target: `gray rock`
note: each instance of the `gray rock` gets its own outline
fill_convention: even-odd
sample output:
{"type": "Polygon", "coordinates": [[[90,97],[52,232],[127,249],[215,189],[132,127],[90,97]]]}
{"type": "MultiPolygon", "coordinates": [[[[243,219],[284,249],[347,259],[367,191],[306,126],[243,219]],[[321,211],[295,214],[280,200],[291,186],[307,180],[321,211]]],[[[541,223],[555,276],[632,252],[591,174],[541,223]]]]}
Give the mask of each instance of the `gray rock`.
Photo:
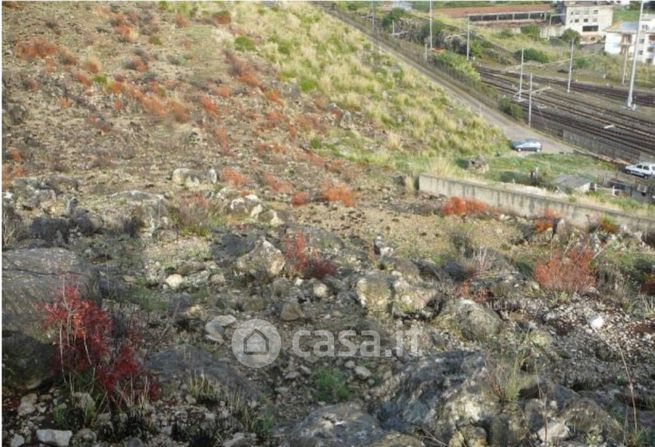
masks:
{"type": "Polygon", "coordinates": [[[197,378],[201,374],[207,382],[248,400],[258,399],[259,394],[254,385],[246,379],[244,375],[232,368],[228,362],[220,359],[208,352],[188,344],[181,344],[158,352],[152,355],[146,364],[148,369],[159,376],[160,383],[165,387],[179,388],[179,386],[197,378]]]}
{"type": "Polygon", "coordinates": [[[81,260],[72,252],[59,248],[41,248],[12,250],[3,253],[3,304],[2,308],[3,324],[3,359],[4,383],[12,387],[31,389],[38,386],[52,376],[51,360],[54,353],[49,333],[43,330],[43,313],[41,309],[61,292],[63,285],[79,288],[81,296],[93,299],[97,297],[97,275],[81,260]]]}
{"type": "Polygon", "coordinates": [[[171,178],[172,182],[180,186],[184,186],[190,188],[199,186],[204,183],[215,184],[218,179],[216,171],[213,168],[208,171],[202,171],[185,168],[178,168],[173,171],[171,178]]]}
{"type": "Polygon", "coordinates": [[[256,244],[254,248],[248,253],[238,258],[236,264],[237,269],[242,272],[249,275],[257,280],[264,281],[269,281],[279,275],[284,267],[285,263],[285,259],[282,252],[265,239],[261,239],[256,244]]]}
{"type": "Polygon", "coordinates": [[[372,372],[367,368],[363,366],[355,366],[354,371],[355,375],[360,379],[365,380],[369,379],[372,375],[372,372]]]}
{"type": "Polygon", "coordinates": [[[244,218],[251,218],[255,219],[264,211],[264,207],[260,199],[256,196],[251,194],[247,196],[234,199],[229,203],[226,211],[231,215],[244,218]]]}
{"type": "Polygon", "coordinates": [[[109,197],[111,206],[103,210],[103,215],[112,226],[116,228],[122,227],[125,221],[132,219],[140,224],[138,230],[142,237],[151,237],[156,231],[164,229],[171,229],[173,221],[170,216],[170,205],[163,195],[145,192],[137,190],[114,193],[109,197]]]}
{"type": "Polygon", "coordinates": [[[176,290],[182,286],[184,284],[185,280],[183,276],[179,274],[170,274],[165,280],[165,284],[169,287],[174,290],[176,290]]]}
{"type": "Polygon", "coordinates": [[[219,319],[215,318],[206,323],[205,328],[205,337],[209,340],[221,344],[224,342],[224,327],[220,324],[219,319]]]}
{"type": "Polygon", "coordinates": [[[237,322],[237,318],[232,315],[220,315],[216,317],[211,321],[216,321],[219,325],[223,327],[227,327],[232,325],[237,322]]]}
{"type": "Polygon", "coordinates": [[[421,442],[413,438],[381,429],[375,418],[364,412],[357,403],[344,403],[317,409],[304,419],[291,433],[285,446],[302,447],[342,447],[346,446],[377,447],[405,446],[410,447],[423,446],[421,442]]]}
{"type": "Polygon", "coordinates": [[[79,180],[69,176],[59,174],[55,174],[48,177],[45,181],[45,185],[56,192],[58,194],[65,192],[73,191],[78,189],[80,184],[79,180]]]}
{"type": "Polygon", "coordinates": [[[74,447],[90,447],[94,446],[97,440],[97,434],[93,431],[87,428],[84,428],[76,432],[71,441],[71,445],[74,447]]]}
{"type": "Polygon", "coordinates": [[[393,293],[391,286],[391,279],[390,275],[380,272],[370,272],[357,281],[356,288],[357,297],[360,304],[365,308],[374,313],[381,313],[386,312],[389,308],[393,293]]]}
{"type": "Polygon", "coordinates": [[[570,432],[566,424],[562,421],[549,422],[549,423],[538,430],[537,434],[539,438],[542,442],[551,443],[560,441],[565,439],[569,436],[570,432]]]}
{"type": "Polygon", "coordinates": [[[312,288],[312,292],[314,296],[320,299],[325,299],[329,297],[329,293],[330,293],[329,289],[324,283],[320,282],[315,282],[312,288]]]}
{"type": "Polygon", "coordinates": [[[69,242],[69,236],[72,225],[69,219],[59,218],[52,218],[45,216],[40,216],[33,219],[29,229],[29,237],[46,241],[49,245],[62,245],[69,242]]]}
{"type": "Polygon", "coordinates": [[[66,447],[68,446],[73,435],[72,431],[64,431],[49,429],[41,429],[36,431],[37,438],[40,442],[51,446],[60,447],[66,447]]]}
{"type": "Polygon", "coordinates": [[[35,393],[31,393],[22,397],[17,411],[19,417],[25,416],[30,414],[36,411],[35,405],[37,401],[38,397],[35,393]]]}
{"type": "Polygon", "coordinates": [[[416,283],[410,283],[401,277],[393,282],[394,295],[392,305],[392,312],[396,315],[404,315],[416,313],[423,311],[427,305],[435,297],[435,290],[422,284],[416,283]]]}
{"type": "Polygon", "coordinates": [[[13,436],[10,442],[10,447],[19,447],[23,446],[26,442],[25,438],[22,436],[17,434],[13,436]]]}
{"type": "Polygon", "coordinates": [[[104,220],[99,214],[83,209],[75,209],[75,210],[71,218],[71,225],[77,229],[82,235],[89,236],[95,234],[101,231],[104,225],[104,220]]]}
{"type": "Polygon", "coordinates": [[[301,306],[296,300],[290,301],[283,304],[280,314],[280,318],[284,321],[293,321],[304,318],[305,315],[301,306]]]}
{"type": "Polygon", "coordinates": [[[258,214],[258,222],[274,227],[278,227],[284,224],[285,221],[276,210],[271,209],[267,209],[258,214]]]}
{"type": "Polygon", "coordinates": [[[449,318],[454,325],[459,329],[464,337],[470,340],[476,341],[485,340],[497,334],[501,326],[501,321],[497,314],[485,307],[470,300],[463,299],[459,300],[450,300],[446,302],[440,314],[440,318],[449,318]]]}

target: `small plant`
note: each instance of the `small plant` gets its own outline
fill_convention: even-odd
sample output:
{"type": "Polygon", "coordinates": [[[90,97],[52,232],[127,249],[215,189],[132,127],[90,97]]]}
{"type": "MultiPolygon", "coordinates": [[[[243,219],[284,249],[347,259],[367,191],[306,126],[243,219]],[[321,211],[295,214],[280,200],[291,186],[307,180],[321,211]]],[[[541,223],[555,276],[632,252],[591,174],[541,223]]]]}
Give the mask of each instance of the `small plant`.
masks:
{"type": "Polygon", "coordinates": [[[256,49],[255,43],[249,37],[245,36],[240,36],[235,38],[234,43],[237,50],[242,52],[251,51],[255,51],[256,49]]]}
{"type": "Polygon", "coordinates": [[[552,229],[556,221],[561,216],[557,212],[549,208],[546,208],[541,216],[536,219],[534,225],[534,229],[536,233],[542,233],[551,229],[552,229]]]}
{"type": "Polygon", "coordinates": [[[488,374],[488,380],[492,390],[503,403],[513,403],[517,401],[521,390],[528,383],[522,369],[529,356],[520,349],[516,348],[509,352],[494,353],[493,356],[487,356],[485,361],[488,374]]]}
{"type": "Polygon", "coordinates": [[[593,254],[592,250],[585,244],[562,251],[554,248],[548,260],[538,262],[534,269],[534,277],[541,287],[548,291],[559,293],[578,293],[587,287],[595,285],[595,280],[594,271],[592,266],[593,254]]]}
{"type": "Polygon", "coordinates": [[[190,23],[189,19],[185,15],[180,12],[177,12],[175,18],[175,23],[178,28],[182,28],[187,27],[190,23]]]}
{"type": "Polygon", "coordinates": [[[293,195],[291,199],[291,204],[294,206],[300,206],[305,205],[311,202],[311,197],[309,193],[307,192],[298,192],[293,195]]]}
{"type": "Polygon", "coordinates": [[[211,89],[214,94],[219,97],[226,98],[230,97],[232,92],[231,93],[231,89],[228,86],[224,85],[218,85],[220,86],[215,86],[211,89]]]}
{"type": "Polygon", "coordinates": [[[129,60],[124,65],[126,69],[132,70],[143,73],[147,71],[148,67],[145,61],[140,57],[134,57],[129,60]]]}
{"type": "Polygon", "coordinates": [[[45,58],[52,55],[58,51],[58,46],[43,38],[38,37],[25,41],[21,41],[16,44],[15,52],[18,57],[24,59],[28,59],[45,58]]]}
{"type": "Polygon", "coordinates": [[[226,131],[224,127],[216,127],[211,130],[212,134],[216,141],[219,145],[224,153],[229,151],[229,142],[226,131]]]}
{"type": "Polygon", "coordinates": [[[217,24],[219,25],[223,25],[230,24],[231,22],[231,15],[229,11],[224,10],[214,13],[212,16],[213,21],[217,24]]]}
{"type": "Polygon", "coordinates": [[[185,123],[189,121],[190,117],[190,112],[188,106],[178,99],[172,99],[168,101],[167,105],[170,110],[172,115],[177,122],[181,123],[185,123]]]}
{"type": "Polygon", "coordinates": [[[281,180],[277,177],[271,173],[264,173],[263,178],[262,176],[263,183],[270,187],[273,191],[281,193],[290,193],[292,190],[292,185],[288,182],[281,180]]]}
{"type": "Polygon", "coordinates": [[[275,103],[279,105],[283,105],[283,103],[279,90],[272,89],[266,91],[265,96],[268,100],[275,103]]]}
{"type": "Polygon", "coordinates": [[[540,30],[539,26],[532,24],[531,25],[527,25],[523,26],[520,28],[521,34],[528,36],[534,39],[539,39],[540,37],[540,30]]]}
{"type": "Polygon", "coordinates": [[[199,193],[182,197],[182,198],[174,216],[179,230],[182,236],[195,235],[201,237],[206,237],[210,235],[212,228],[220,225],[219,215],[217,207],[206,197],[199,193]]]}
{"type": "Polygon", "coordinates": [[[643,293],[647,295],[651,295],[651,296],[655,295],[655,274],[651,274],[647,275],[642,284],[640,290],[643,293]]]}
{"type": "Polygon", "coordinates": [[[465,216],[478,215],[486,211],[487,207],[484,203],[474,199],[465,199],[455,196],[447,200],[441,208],[442,214],[446,216],[454,215],[459,216],[465,216]]]}
{"type": "Polygon", "coordinates": [[[324,402],[333,403],[347,400],[351,397],[352,392],[346,383],[344,376],[339,370],[331,368],[320,368],[314,373],[313,378],[316,399],[324,402]]]}
{"type": "MultiPolygon", "coordinates": [[[[542,63],[546,63],[550,61],[548,54],[540,50],[533,48],[528,48],[523,51],[525,61],[534,61],[542,63]]],[[[515,57],[520,58],[520,50],[515,57]]]]}
{"type": "Polygon", "coordinates": [[[210,97],[206,95],[201,95],[199,101],[203,109],[209,114],[216,118],[220,117],[219,116],[219,111],[218,107],[210,97]]]}
{"type": "Polygon", "coordinates": [[[235,55],[232,51],[226,50],[225,55],[227,61],[231,66],[233,76],[239,80],[239,82],[252,87],[260,87],[261,83],[258,78],[255,69],[251,64],[235,55]]]}
{"type": "Polygon", "coordinates": [[[98,306],[95,302],[83,299],[78,288],[66,286],[52,303],[44,306],[46,330],[55,330],[55,346],[57,350],[56,364],[70,390],[72,396],[78,387],[86,387],[92,395],[100,394],[117,408],[126,409],[145,401],[155,399],[158,391],[156,381],[149,375],[136,355],[136,350],[142,341],[139,332],[132,328],[123,339],[112,339],[112,320],[109,314],[98,306]]]}
{"type": "Polygon", "coordinates": [[[92,83],[92,82],[87,76],[80,72],[76,72],[74,75],[74,79],[86,87],[91,87],[92,83]]]}
{"type": "Polygon", "coordinates": [[[220,177],[222,180],[234,187],[241,187],[248,183],[248,178],[242,174],[238,171],[232,168],[227,167],[222,169],[220,177]]]}
{"type": "Polygon", "coordinates": [[[609,234],[617,234],[619,230],[619,226],[612,217],[604,216],[600,220],[599,225],[599,229],[609,234]]]}
{"type": "Polygon", "coordinates": [[[102,66],[100,62],[97,58],[93,57],[87,59],[84,64],[83,67],[84,69],[92,74],[96,74],[100,73],[102,66]]]}
{"type": "Polygon", "coordinates": [[[322,199],[331,202],[340,201],[345,207],[350,207],[354,206],[355,201],[353,193],[350,189],[343,185],[328,185],[323,188],[321,195],[322,199]]]}
{"type": "Polygon", "coordinates": [[[322,279],[327,276],[332,276],[336,274],[336,265],[330,261],[323,258],[317,251],[308,249],[306,243],[306,239],[303,232],[299,230],[293,237],[287,238],[284,242],[284,254],[291,271],[306,278],[311,278],[322,279]]]}

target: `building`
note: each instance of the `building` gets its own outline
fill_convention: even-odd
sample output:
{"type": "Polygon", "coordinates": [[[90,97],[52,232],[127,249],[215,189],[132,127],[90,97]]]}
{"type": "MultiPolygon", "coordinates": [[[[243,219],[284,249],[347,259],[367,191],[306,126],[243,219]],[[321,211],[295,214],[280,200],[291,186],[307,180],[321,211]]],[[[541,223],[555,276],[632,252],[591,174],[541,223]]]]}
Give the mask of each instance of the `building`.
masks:
{"type": "Polygon", "coordinates": [[[607,1],[563,1],[558,4],[558,9],[565,29],[571,29],[577,32],[581,35],[583,41],[595,41],[599,40],[605,35],[605,31],[612,26],[614,5],[607,1]]]}
{"type": "MultiPolygon", "coordinates": [[[[607,54],[618,55],[627,55],[630,60],[633,57],[635,46],[638,22],[622,22],[607,30],[604,49],[607,54]]],[[[637,60],[642,63],[655,65],[655,15],[645,15],[642,17],[640,38],[639,39],[637,60]]]]}

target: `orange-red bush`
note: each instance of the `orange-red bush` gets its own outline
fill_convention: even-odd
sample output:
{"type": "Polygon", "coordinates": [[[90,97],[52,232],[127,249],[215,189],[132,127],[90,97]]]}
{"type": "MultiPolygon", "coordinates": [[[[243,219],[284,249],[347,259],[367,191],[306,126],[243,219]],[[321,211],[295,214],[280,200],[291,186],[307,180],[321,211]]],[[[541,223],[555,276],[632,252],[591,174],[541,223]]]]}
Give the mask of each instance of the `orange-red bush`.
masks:
{"type": "Polygon", "coordinates": [[[118,95],[122,93],[124,88],[124,84],[122,82],[118,81],[112,81],[114,82],[110,82],[108,86],[108,90],[114,95],[118,95]]]}
{"type": "Polygon", "coordinates": [[[169,107],[174,118],[177,122],[184,123],[189,121],[190,117],[190,112],[188,107],[179,100],[173,99],[168,102],[168,107],[169,107]]]}
{"type": "Polygon", "coordinates": [[[255,69],[253,65],[245,60],[238,57],[232,51],[226,50],[225,55],[227,62],[230,63],[232,75],[239,80],[239,82],[252,87],[260,87],[261,83],[258,78],[255,69]]]}
{"type": "Polygon", "coordinates": [[[482,213],[488,209],[484,203],[474,199],[464,199],[456,196],[448,199],[441,209],[442,213],[447,216],[452,215],[463,216],[474,215],[482,213]]]}
{"type": "Polygon", "coordinates": [[[94,302],[82,299],[78,289],[71,287],[65,287],[60,295],[50,304],[44,306],[45,319],[44,324],[46,330],[53,330],[56,334],[54,340],[57,364],[56,370],[64,374],[64,379],[70,382],[83,377],[90,377],[92,390],[97,390],[105,393],[110,402],[119,408],[128,408],[141,400],[149,400],[156,399],[158,391],[157,382],[148,372],[135,354],[142,343],[142,337],[137,325],[132,321],[125,337],[113,339],[112,322],[111,316],[94,302]]]}
{"type": "Polygon", "coordinates": [[[206,95],[202,95],[199,99],[200,104],[206,112],[215,117],[219,117],[219,109],[217,105],[210,97],[206,95]]]}
{"type": "Polygon", "coordinates": [[[77,81],[86,87],[90,87],[92,84],[91,80],[85,75],[84,74],[80,72],[76,72],[74,75],[75,80],[77,81]]]}
{"type": "Polygon", "coordinates": [[[21,41],[16,44],[15,50],[17,57],[24,59],[44,58],[53,55],[58,49],[57,45],[54,44],[41,37],[37,37],[26,41],[21,41]]]}
{"type": "Polygon", "coordinates": [[[279,91],[274,89],[270,89],[272,90],[267,90],[265,93],[265,97],[270,101],[276,103],[283,106],[283,102],[279,91]]]}
{"type": "Polygon", "coordinates": [[[231,94],[231,90],[228,86],[224,85],[220,85],[218,86],[212,87],[212,91],[215,95],[220,97],[225,98],[229,97],[231,94]]]}
{"type": "Polygon", "coordinates": [[[184,15],[182,13],[178,12],[175,17],[175,23],[178,28],[182,28],[187,27],[190,23],[189,19],[184,15]]]}
{"type": "Polygon", "coordinates": [[[593,252],[588,246],[582,245],[571,249],[565,252],[557,249],[552,252],[549,259],[537,263],[534,269],[534,277],[541,287],[548,291],[572,293],[581,291],[588,286],[593,286],[595,282],[594,270],[591,264],[593,259],[593,252]]]}
{"type": "Polygon", "coordinates": [[[293,195],[291,199],[291,202],[293,206],[300,206],[305,205],[311,201],[311,197],[309,193],[307,192],[298,192],[293,195]]]}
{"type": "Polygon", "coordinates": [[[559,218],[559,214],[555,211],[549,208],[546,208],[541,216],[536,219],[534,223],[534,229],[536,233],[541,233],[549,230],[553,228],[554,223],[557,218],[559,218]]]}
{"type": "Polygon", "coordinates": [[[292,190],[292,185],[288,182],[282,180],[277,177],[271,173],[264,173],[262,177],[263,182],[274,191],[284,193],[290,193],[292,190]]]}
{"type": "Polygon", "coordinates": [[[119,41],[124,42],[130,42],[128,43],[134,42],[135,38],[136,38],[136,34],[135,30],[131,27],[125,24],[120,24],[114,27],[115,32],[119,35],[119,41]]]}
{"type": "Polygon", "coordinates": [[[353,207],[355,202],[353,193],[350,189],[343,185],[328,185],[323,188],[321,194],[322,198],[327,201],[330,202],[340,201],[344,205],[348,207],[353,207]]]}
{"type": "Polygon", "coordinates": [[[217,24],[223,25],[226,24],[230,24],[231,22],[231,15],[229,11],[223,11],[217,12],[212,15],[213,21],[217,24]]]}
{"type": "Polygon", "coordinates": [[[235,187],[239,187],[243,186],[248,183],[248,178],[242,174],[238,171],[234,169],[226,167],[227,168],[222,169],[220,179],[235,187]]]}
{"type": "Polygon", "coordinates": [[[87,71],[93,74],[98,74],[101,70],[101,66],[100,62],[96,59],[94,58],[90,58],[84,63],[83,68],[87,71]]]}
{"type": "Polygon", "coordinates": [[[151,94],[140,96],[139,102],[145,110],[154,115],[158,118],[161,119],[165,118],[168,112],[167,108],[164,105],[158,98],[151,94]]]}
{"type": "Polygon", "coordinates": [[[313,278],[322,279],[327,276],[334,275],[337,270],[335,264],[324,258],[316,250],[308,250],[304,233],[300,230],[292,237],[287,238],[284,242],[284,256],[292,273],[301,275],[305,278],[313,278]]]}
{"type": "Polygon", "coordinates": [[[229,142],[228,137],[226,131],[224,127],[216,127],[211,130],[212,134],[223,151],[229,151],[229,142]]]}

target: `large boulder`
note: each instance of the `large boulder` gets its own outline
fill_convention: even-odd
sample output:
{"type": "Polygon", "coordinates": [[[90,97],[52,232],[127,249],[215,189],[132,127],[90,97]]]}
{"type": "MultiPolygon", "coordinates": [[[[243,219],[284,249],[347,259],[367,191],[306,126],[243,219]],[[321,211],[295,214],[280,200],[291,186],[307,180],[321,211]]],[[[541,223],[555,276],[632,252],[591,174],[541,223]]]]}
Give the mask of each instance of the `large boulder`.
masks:
{"type": "Polygon", "coordinates": [[[199,186],[204,183],[213,184],[217,182],[218,177],[216,172],[213,168],[208,171],[202,171],[186,168],[178,168],[173,171],[171,178],[172,182],[180,186],[184,186],[190,188],[199,186]]]}
{"type": "Polygon", "coordinates": [[[135,190],[116,193],[110,196],[110,207],[104,209],[103,213],[111,227],[117,228],[121,228],[125,226],[127,222],[132,221],[137,223],[138,231],[141,236],[149,237],[159,230],[171,228],[173,223],[169,203],[163,195],[135,190]]]}
{"type": "Polygon", "coordinates": [[[31,389],[41,384],[51,376],[52,341],[43,330],[44,306],[60,293],[63,286],[71,286],[79,288],[83,296],[95,297],[97,293],[94,288],[97,283],[95,273],[80,259],[72,252],[60,248],[14,249],[3,254],[3,306],[2,310],[3,324],[3,353],[2,358],[5,383],[13,387],[31,389]]]}
{"type": "Polygon", "coordinates": [[[369,414],[365,413],[357,403],[344,403],[321,408],[316,410],[306,417],[292,432],[284,446],[303,447],[390,447],[394,446],[415,447],[423,446],[422,442],[415,438],[380,428],[377,420],[369,414]]]}
{"type": "Polygon", "coordinates": [[[497,314],[491,310],[473,301],[465,299],[448,300],[444,305],[439,315],[440,319],[447,319],[459,329],[462,335],[466,338],[473,341],[479,341],[489,339],[499,332],[501,325],[501,320],[497,314]]]}
{"type": "Polygon", "coordinates": [[[383,272],[369,272],[357,281],[356,286],[356,290],[357,298],[361,306],[374,313],[383,313],[388,311],[393,294],[392,285],[392,276],[383,272]]]}
{"type": "Polygon", "coordinates": [[[281,251],[265,239],[260,239],[255,245],[253,249],[237,259],[236,266],[238,270],[252,277],[257,280],[264,281],[269,281],[279,275],[283,269],[285,264],[285,258],[281,251]]]}
{"type": "Polygon", "coordinates": [[[437,291],[432,287],[417,281],[409,282],[402,277],[400,277],[393,282],[394,297],[392,304],[392,313],[399,316],[414,314],[419,314],[423,312],[428,304],[435,298],[437,291]]]}

